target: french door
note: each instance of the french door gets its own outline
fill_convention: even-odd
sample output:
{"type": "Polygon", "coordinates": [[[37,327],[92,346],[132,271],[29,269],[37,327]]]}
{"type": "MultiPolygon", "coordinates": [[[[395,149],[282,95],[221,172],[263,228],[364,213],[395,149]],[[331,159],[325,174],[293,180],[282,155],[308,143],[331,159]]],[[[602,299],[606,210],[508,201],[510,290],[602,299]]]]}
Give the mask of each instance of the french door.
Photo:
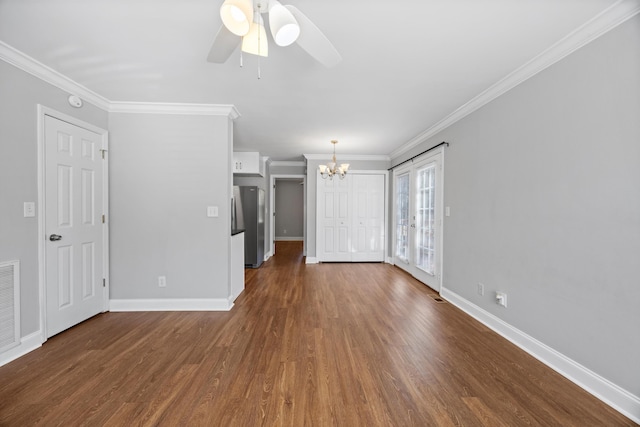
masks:
{"type": "Polygon", "coordinates": [[[394,171],[394,263],[436,291],[440,291],[441,285],[442,241],[442,195],[443,191],[442,180],[442,151],[440,150],[426,157],[394,171]]]}

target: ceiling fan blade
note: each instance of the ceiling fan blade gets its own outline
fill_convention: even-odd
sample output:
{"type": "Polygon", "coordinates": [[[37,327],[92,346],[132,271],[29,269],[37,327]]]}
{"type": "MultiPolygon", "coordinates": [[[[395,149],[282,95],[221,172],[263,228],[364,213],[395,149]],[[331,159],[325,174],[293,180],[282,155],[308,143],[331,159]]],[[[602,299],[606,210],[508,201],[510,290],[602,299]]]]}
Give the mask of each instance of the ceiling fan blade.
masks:
{"type": "Polygon", "coordinates": [[[341,62],[342,58],[333,45],[317,26],[295,7],[290,5],[284,5],[294,16],[300,27],[300,34],[296,42],[311,56],[326,67],[331,68],[341,62]]]}
{"type": "Polygon", "coordinates": [[[220,63],[224,63],[230,56],[240,43],[241,38],[235,35],[223,25],[222,25],[215,37],[211,48],[207,58],[207,62],[220,63]]]}

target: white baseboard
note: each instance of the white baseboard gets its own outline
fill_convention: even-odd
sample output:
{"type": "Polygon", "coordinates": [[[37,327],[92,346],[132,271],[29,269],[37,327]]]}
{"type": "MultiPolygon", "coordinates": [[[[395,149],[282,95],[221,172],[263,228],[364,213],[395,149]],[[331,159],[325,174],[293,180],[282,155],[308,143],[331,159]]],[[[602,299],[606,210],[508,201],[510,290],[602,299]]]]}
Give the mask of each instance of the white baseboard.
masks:
{"type": "Polygon", "coordinates": [[[305,257],[305,263],[308,264],[318,264],[318,262],[319,262],[317,257],[307,257],[309,256],[305,257]]]}
{"type": "Polygon", "coordinates": [[[231,298],[222,298],[218,299],[114,299],[110,300],[110,311],[115,312],[144,311],[229,311],[233,306],[233,302],[231,298]]]}
{"type": "Polygon", "coordinates": [[[285,237],[281,236],[275,237],[274,241],[303,241],[304,239],[305,238],[301,236],[299,237],[295,237],[289,236],[285,237]]]}
{"type": "Polygon", "coordinates": [[[43,340],[42,336],[41,331],[37,331],[33,333],[21,338],[19,345],[15,346],[4,352],[0,356],[0,367],[34,350],[42,346],[43,340]]]}
{"type": "Polygon", "coordinates": [[[268,251],[270,252],[265,253],[264,258],[264,262],[268,261],[271,256],[273,256],[272,251],[268,251]]]}
{"type": "Polygon", "coordinates": [[[445,299],[468,314],[548,366],[598,398],[635,422],[640,424],[640,397],[634,395],[550,347],[530,336],[446,288],[442,288],[440,295],[445,299]]]}

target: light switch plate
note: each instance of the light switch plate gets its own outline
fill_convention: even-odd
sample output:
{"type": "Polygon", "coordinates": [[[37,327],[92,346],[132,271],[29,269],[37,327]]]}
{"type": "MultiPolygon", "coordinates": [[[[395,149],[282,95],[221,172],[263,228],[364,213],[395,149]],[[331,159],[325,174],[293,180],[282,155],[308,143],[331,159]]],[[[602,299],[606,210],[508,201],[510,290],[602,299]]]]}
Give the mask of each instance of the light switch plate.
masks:
{"type": "Polygon", "coordinates": [[[35,202],[24,202],[23,209],[24,217],[34,217],[36,216],[35,211],[35,202]]]}
{"type": "Polygon", "coordinates": [[[208,206],[207,209],[207,217],[218,217],[219,215],[217,206],[208,206]]]}
{"type": "Polygon", "coordinates": [[[506,308],[507,306],[507,294],[504,292],[496,292],[496,302],[497,304],[506,308]]]}

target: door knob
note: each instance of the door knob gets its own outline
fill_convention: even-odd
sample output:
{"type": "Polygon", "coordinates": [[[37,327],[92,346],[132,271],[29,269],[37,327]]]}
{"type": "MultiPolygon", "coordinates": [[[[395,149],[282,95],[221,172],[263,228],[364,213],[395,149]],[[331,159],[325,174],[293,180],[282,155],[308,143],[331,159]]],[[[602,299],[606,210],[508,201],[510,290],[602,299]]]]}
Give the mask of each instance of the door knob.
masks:
{"type": "Polygon", "coordinates": [[[55,234],[51,234],[49,238],[50,241],[58,241],[62,239],[62,236],[55,234]]]}

